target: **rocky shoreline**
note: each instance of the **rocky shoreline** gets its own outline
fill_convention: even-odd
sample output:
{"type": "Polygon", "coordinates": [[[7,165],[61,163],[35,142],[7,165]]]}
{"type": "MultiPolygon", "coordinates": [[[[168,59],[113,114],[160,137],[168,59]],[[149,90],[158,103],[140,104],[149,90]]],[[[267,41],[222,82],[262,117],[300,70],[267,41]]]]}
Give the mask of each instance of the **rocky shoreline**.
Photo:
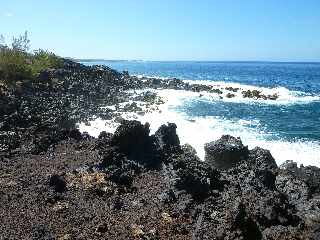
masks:
{"type": "Polygon", "coordinates": [[[65,59],[63,69],[52,69],[42,73],[37,84],[24,80],[12,89],[1,85],[0,94],[0,209],[2,223],[0,227],[0,239],[191,239],[320,239],[320,168],[299,166],[289,161],[279,167],[268,150],[259,148],[249,149],[238,139],[231,136],[223,136],[218,140],[205,145],[206,155],[205,161],[200,161],[191,145],[181,145],[176,132],[176,126],[173,122],[162,126],[151,136],[149,125],[122,119],[118,112],[143,111],[134,101],[142,101],[153,107],[163,103],[156,94],[148,92],[138,96],[133,92],[145,89],[172,89],[199,92],[212,92],[227,98],[239,93],[245,98],[277,101],[278,95],[266,95],[255,90],[221,89],[199,84],[189,84],[177,79],[138,78],[130,75],[126,72],[120,73],[104,66],[86,66],[65,59]],[[97,139],[85,133],[81,134],[76,127],[76,123],[90,121],[95,117],[107,120],[116,119],[120,124],[114,134],[102,132],[97,139]],[[118,105],[116,112],[104,106],[118,105]],[[131,100],[131,104],[123,104],[131,100]]]}

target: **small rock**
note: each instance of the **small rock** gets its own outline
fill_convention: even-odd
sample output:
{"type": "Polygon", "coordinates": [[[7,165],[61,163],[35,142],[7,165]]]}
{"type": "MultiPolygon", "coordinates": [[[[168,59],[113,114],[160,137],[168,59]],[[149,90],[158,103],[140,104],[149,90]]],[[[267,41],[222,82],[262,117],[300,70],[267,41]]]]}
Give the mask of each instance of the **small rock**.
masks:
{"type": "Polygon", "coordinates": [[[133,224],[131,227],[133,237],[141,237],[145,234],[143,230],[143,226],[141,225],[133,224]]]}
{"type": "Polygon", "coordinates": [[[161,215],[164,222],[168,223],[172,223],[173,220],[171,216],[169,216],[171,215],[165,212],[164,211],[161,215]]]}

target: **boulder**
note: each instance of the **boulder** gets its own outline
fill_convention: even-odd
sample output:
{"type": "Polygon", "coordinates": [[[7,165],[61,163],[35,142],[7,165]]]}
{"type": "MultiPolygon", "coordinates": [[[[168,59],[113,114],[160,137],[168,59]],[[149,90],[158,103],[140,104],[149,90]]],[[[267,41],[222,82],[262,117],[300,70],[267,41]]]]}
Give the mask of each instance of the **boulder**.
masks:
{"type": "Polygon", "coordinates": [[[158,144],[160,148],[161,149],[165,151],[170,150],[175,148],[179,148],[180,150],[180,141],[178,136],[176,132],[176,128],[177,128],[176,124],[172,123],[168,123],[168,125],[163,125],[156,131],[155,135],[154,135],[158,144]]]}
{"type": "Polygon", "coordinates": [[[111,141],[111,145],[116,146],[118,146],[121,152],[125,153],[130,157],[136,158],[142,153],[139,151],[143,151],[145,146],[149,140],[149,124],[142,125],[140,122],[133,120],[135,121],[130,121],[124,120],[120,126],[118,127],[113,136],[111,141]]]}
{"type": "Polygon", "coordinates": [[[61,193],[65,191],[66,191],[67,187],[66,182],[63,176],[61,176],[56,174],[51,176],[50,175],[49,182],[49,186],[53,188],[56,192],[61,193]]]}
{"type": "Polygon", "coordinates": [[[123,153],[127,158],[145,166],[146,167],[158,167],[160,163],[161,159],[161,155],[158,151],[154,142],[154,138],[149,136],[150,128],[149,130],[149,125],[147,122],[144,126],[138,121],[133,120],[133,121],[124,120],[120,126],[117,129],[112,137],[110,145],[119,149],[119,152],[123,153]]]}
{"type": "Polygon", "coordinates": [[[240,138],[236,138],[229,135],[224,135],[218,140],[214,141],[210,143],[205,144],[205,161],[215,168],[220,169],[228,169],[235,166],[239,162],[243,160],[248,158],[249,150],[248,152],[248,147],[243,145],[240,138]]]}

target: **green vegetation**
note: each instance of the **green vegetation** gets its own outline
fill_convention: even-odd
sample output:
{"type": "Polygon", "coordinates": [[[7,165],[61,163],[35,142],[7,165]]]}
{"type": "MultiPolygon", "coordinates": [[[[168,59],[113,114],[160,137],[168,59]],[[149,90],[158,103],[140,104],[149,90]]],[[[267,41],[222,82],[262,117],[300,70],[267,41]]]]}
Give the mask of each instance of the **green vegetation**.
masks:
{"type": "Polygon", "coordinates": [[[18,81],[29,80],[36,81],[40,73],[45,70],[51,68],[58,68],[62,66],[63,62],[61,58],[57,56],[53,53],[43,50],[37,50],[30,53],[30,41],[27,32],[17,38],[13,37],[11,45],[6,45],[3,35],[0,35],[0,81],[1,81],[9,85],[15,85],[18,81]]]}

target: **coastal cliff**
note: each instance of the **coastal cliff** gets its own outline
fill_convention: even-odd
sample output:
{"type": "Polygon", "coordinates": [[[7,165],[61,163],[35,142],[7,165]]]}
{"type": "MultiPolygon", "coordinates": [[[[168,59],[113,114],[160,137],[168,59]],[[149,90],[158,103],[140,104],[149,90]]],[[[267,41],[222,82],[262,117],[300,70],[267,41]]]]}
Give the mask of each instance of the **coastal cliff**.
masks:
{"type": "Polygon", "coordinates": [[[241,140],[228,135],[204,145],[206,153],[205,161],[201,161],[191,145],[180,145],[174,122],[161,126],[154,134],[150,134],[150,125],[123,119],[121,115],[103,106],[116,105],[123,112],[143,112],[134,102],[138,100],[145,102],[151,112],[163,101],[155,94],[146,92],[138,96],[134,92],[138,90],[165,88],[198,92],[212,92],[227,98],[240,97],[276,101],[278,96],[274,94],[267,95],[253,90],[221,89],[199,84],[192,85],[177,79],[138,78],[125,72],[121,73],[104,66],[85,66],[70,60],[63,60],[63,66],[58,69],[51,69],[41,72],[36,81],[22,80],[14,86],[1,85],[0,96],[0,208],[2,223],[0,227],[1,239],[320,239],[320,168],[299,166],[289,161],[279,167],[268,150],[260,148],[248,149],[241,140]],[[115,133],[102,132],[97,139],[77,129],[77,123],[89,121],[95,117],[107,120],[113,119],[119,124],[115,133]],[[133,101],[130,105],[120,106],[129,99],[133,101]]]}

